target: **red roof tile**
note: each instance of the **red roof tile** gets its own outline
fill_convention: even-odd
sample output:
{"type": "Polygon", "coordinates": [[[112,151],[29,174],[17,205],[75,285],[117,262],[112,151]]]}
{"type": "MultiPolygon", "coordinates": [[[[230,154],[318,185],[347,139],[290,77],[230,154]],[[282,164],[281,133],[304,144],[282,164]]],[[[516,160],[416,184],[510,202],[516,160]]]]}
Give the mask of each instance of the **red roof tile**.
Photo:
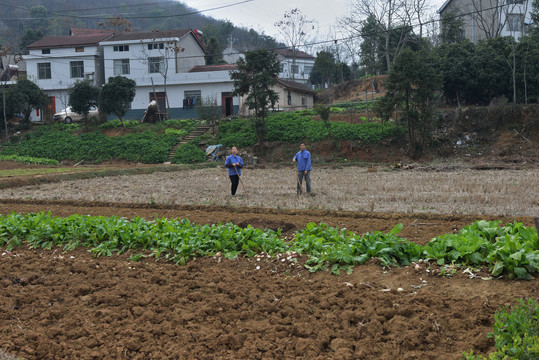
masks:
{"type": "MultiPolygon", "coordinates": [[[[292,58],[293,56],[293,50],[291,49],[276,49],[275,52],[280,55],[287,58],[292,58]]],[[[315,59],[315,57],[302,51],[296,50],[296,58],[309,59],[315,59]]]]}
{"type": "Polygon", "coordinates": [[[90,45],[95,45],[113,35],[109,33],[103,33],[101,34],[86,35],[74,36],[65,36],[49,37],[45,37],[31,44],[26,47],[28,49],[55,48],[70,47],[90,45]]]}

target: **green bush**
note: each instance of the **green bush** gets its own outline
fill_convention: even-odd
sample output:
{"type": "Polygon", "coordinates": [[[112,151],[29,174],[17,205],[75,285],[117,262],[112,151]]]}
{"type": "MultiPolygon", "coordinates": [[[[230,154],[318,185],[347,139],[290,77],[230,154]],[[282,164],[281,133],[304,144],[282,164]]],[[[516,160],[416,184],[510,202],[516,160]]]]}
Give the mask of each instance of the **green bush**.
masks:
{"type": "Polygon", "coordinates": [[[496,352],[489,354],[489,358],[482,356],[477,356],[473,355],[473,350],[469,353],[464,353],[464,359],[469,360],[485,360],[508,359],[533,360],[539,358],[539,303],[534,299],[529,299],[525,301],[522,299],[518,299],[517,304],[511,308],[503,307],[497,311],[494,317],[495,321],[493,332],[488,334],[488,336],[495,339],[496,352]]]}
{"type": "Polygon", "coordinates": [[[163,120],[163,124],[168,128],[179,129],[185,130],[188,134],[189,133],[197,127],[200,123],[200,121],[195,119],[172,119],[164,121],[163,120]]]}
{"type": "MultiPolygon", "coordinates": [[[[119,119],[114,119],[109,121],[108,121],[98,126],[98,128],[103,129],[119,128],[124,127],[119,119]]],[[[142,125],[142,123],[136,120],[124,120],[124,124],[126,128],[130,128],[140,126],[142,125]]]]}
{"type": "Polygon", "coordinates": [[[206,156],[205,152],[201,150],[196,146],[192,144],[184,144],[177,149],[171,162],[177,164],[186,164],[201,163],[206,161],[206,156]]]}
{"type": "Polygon", "coordinates": [[[167,128],[165,131],[165,135],[169,136],[182,137],[186,136],[188,133],[187,131],[183,129],[179,129],[167,128]]]}
{"type": "Polygon", "coordinates": [[[234,120],[221,121],[219,127],[219,142],[228,147],[234,146],[241,147],[253,146],[257,140],[256,133],[254,129],[254,121],[247,119],[238,119],[234,120]]]}
{"type": "Polygon", "coordinates": [[[39,158],[26,156],[8,155],[0,155],[0,160],[6,160],[23,163],[28,164],[52,165],[58,165],[59,163],[58,161],[53,159],[39,158]]]}
{"type": "Polygon", "coordinates": [[[109,137],[99,132],[84,133],[79,136],[52,127],[48,129],[39,130],[24,137],[19,144],[4,147],[0,153],[4,155],[12,155],[36,157],[54,159],[59,161],[70,160],[77,162],[83,160],[97,163],[109,160],[115,159],[147,163],[161,163],[166,161],[172,147],[177,141],[177,136],[158,135],[150,131],[118,137],[109,137]]]}

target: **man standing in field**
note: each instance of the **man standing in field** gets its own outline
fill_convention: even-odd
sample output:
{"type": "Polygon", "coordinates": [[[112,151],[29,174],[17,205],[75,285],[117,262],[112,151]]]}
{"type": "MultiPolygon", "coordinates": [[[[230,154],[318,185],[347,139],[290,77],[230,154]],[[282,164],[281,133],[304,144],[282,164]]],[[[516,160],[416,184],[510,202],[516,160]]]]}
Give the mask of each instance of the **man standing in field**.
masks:
{"type": "Polygon", "coordinates": [[[228,167],[228,171],[231,182],[231,196],[235,196],[238,186],[240,180],[241,172],[241,168],[244,166],[243,161],[240,156],[236,155],[238,151],[236,146],[233,146],[231,150],[231,155],[228,156],[225,161],[225,166],[228,167]]]}
{"type": "Polygon", "coordinates": [[[310,170],[311,172],[311,156],[310,152],[306,150],[306,145],[303,141],[300,145],[300,151],[294,156],[293,161],[296,165],[297,175],[297,195],[303,194],[302,185],[303,178],[305,178],[306,186],[306,193],[310,195],[311,193],[310,170]]]}

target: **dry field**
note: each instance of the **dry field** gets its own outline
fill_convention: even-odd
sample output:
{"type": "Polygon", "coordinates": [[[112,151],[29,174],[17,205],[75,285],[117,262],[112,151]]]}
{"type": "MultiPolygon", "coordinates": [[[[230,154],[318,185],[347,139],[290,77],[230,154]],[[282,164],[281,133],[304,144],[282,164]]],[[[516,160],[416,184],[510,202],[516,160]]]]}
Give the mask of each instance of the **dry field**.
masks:
{"type": "MultiPolygon", "coordinates": [[[[495,350],[493,340],[486,336],[492,329],[497,308],[515,303],[515,298],[539,298],[539,278],[523,281],[489,277],[488,269],[450,267],[447,275],[435,264],[422,262],[403,268],[383,268],[374,260],[355,268],[353,274],[336,276],[328,272],[310,273],[301,265],[306,259],[300,255],[297,262],[263,256],[227,260],[218,256],[189,261],[185,267],[158,259],[129,262],[127,254],[95,258],[84,248],[72,251],[32,249],[22,246],[9,253],[0,248],[0,351],[28,359],[339,359],[448,359],[461,360],[463,350],[485,355],[495,350]]],[[[245,169],[237,198],[229,196],[229,181],[224,168],[99,178],[0,190],[0,213],[51,211],[54,216],[81,214],[110,216],[187,218],[198,223],[233,222],[240,226],[282,229],[287,236],[311,222],[324,222],[360,233],[377,230],[387,232],[398,222],[405,224],[401,236],[422,245],[439,234],[454,232],[480,218],[508,222],[516,219],[531,227],[539,211],[539,173],[531,170],[472,171],[468,170],[434,171],[400,170],[368,172],[366,168],[346,167],[340,169],[316,168],[312,174],[314,197],[295,196],[296,174],[292,168],[245,169]]]]}
{"type": "Polygon", "coordinates": [[[311,175],[314,197],[296,196],[296,181],[294,168],[260,169],[245,169],[236,199],[230,196],[230,183],[225,170],[220,168],[171,172],[132,176],[124,176],[71,181],[9,189],[0,191],[0,199],[55,200],[65,200],[176,205],[220,205],[265,208],[374,212],[495,215],[500,216],[538,216],[539,210],[539,170],[449,170],[443,171],[391,170],[372,172],[360,167],[345,167],[340,169],[319,168],[314,170],[311,175]]]}

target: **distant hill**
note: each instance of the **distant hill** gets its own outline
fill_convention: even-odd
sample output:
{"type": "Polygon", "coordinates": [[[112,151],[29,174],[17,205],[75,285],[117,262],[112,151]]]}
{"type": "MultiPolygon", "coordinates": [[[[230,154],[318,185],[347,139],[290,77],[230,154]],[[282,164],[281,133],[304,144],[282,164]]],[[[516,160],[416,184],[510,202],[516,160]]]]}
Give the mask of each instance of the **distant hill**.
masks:
{"type": "MultiPolygon", "coordinates": [[[[268,48],[275,47],[276,43],[274,39],[251,29],[239,28],[229,22],[212,18],[202,14],[180,2],[167,0],[149,0],[145,3],[140,0],[124,0],[119,3],[115,0],[96,0],[88,2],[65,0],[4,0],[2,6],[2,15],[0,21],[0,46],[17,51],[21,50],[21,42],[28,44],[36,40],[41,36],[54,36],[69,35],[69,28],[79,28],[102,29],[101,23],[110,28],[107,20],[118,16],[128,20],[131,24],[131,31],[159,29],[164,30],[187,28],[195,28],[203,31],[206,39],[212,36],[216,36],[222,47],[227,47],[230,38],[240,48],[268,48]]],[[[120,25],[117,30],[125,30],[120,25]]]]}

